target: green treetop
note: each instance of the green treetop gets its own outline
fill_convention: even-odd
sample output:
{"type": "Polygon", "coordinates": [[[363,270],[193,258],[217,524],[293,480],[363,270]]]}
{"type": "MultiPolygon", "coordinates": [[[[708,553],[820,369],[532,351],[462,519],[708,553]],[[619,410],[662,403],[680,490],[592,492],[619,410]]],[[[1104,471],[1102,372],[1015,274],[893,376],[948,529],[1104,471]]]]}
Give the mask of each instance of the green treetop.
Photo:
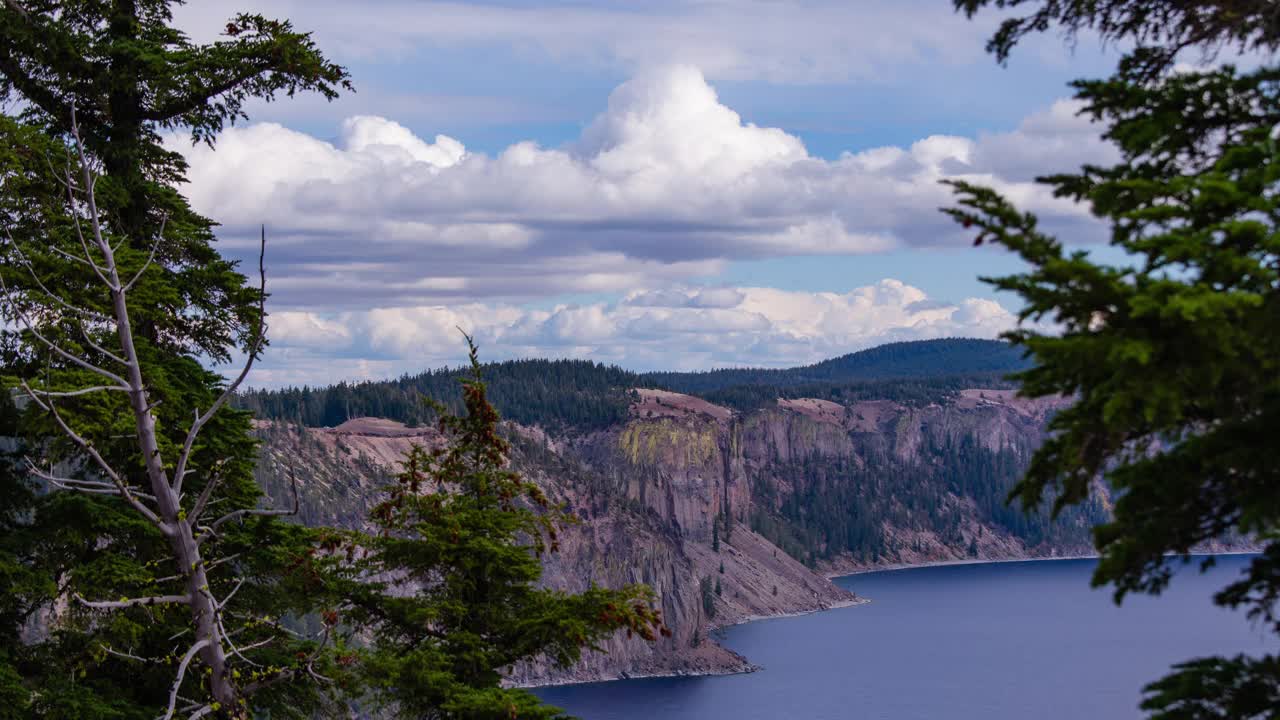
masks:
{"type": "Polygon", "coordinates": [[[583,650],[620,630],[650,640],[665,629],[650,605],[651,593],[640,585],[612,591],[596,587],[575,595],[538,586],[542,553],[557,550],[558,527],[571,520],[536,484],[507,467],[508,443],[498,435],[498,414],[488,401],[475,350],[471,347],[473,377],[464,381],[465,414],[458,417],[439,407],[443,446],[412,448],[389,495],[370,512],[380,534],[356,542],[353,568],[360,579],[385,578],[381,583],[354,582],[347,588],[349,623],[370,630],[376,644],[362,667],[377,698],[396,707],[403,717],[491,720],[563,717],[558,709],[547,706],[526,690],[502,688],[502,670],[522,662],[541,660],[564,666],[576,661],[583,650]]]}
{"type": "Polygon", "coordinates": [[[173,26],[172,8],[179,0],[7,0],[0,4],[0,98],[22,100],[25,118],[64,138],[70,131],[74,114],[89,155],[103,167],[98,197],[108,225],[131,246],[146,254],[163,227],[163,238],[156,247],[155,292],[136,308],[138,330],[151,340],[176,343],[224,360],[231,340],[253,326],[253,299],[239,273],[211,247],[213,222],[193,212],[175,188],[184,180],[186,164],[180,155],[162,147],[160,133],[165,130],[188,130],[193,141],[212,143],[226,124],[245,117],[246,101],[313,90],[329,98],[350,87],[347,71],[325,59],[307,34],[295,31],[290,23],[242,13],[229,18],[218,41],[199,45],[173,26]]]}

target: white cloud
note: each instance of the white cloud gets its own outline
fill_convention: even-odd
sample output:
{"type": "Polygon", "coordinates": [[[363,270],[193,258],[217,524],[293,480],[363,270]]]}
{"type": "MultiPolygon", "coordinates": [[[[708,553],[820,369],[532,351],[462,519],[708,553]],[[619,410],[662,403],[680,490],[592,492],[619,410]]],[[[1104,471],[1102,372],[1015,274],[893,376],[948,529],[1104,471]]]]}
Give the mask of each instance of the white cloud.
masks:
{"type": "Polygon", "coordinates": [[[468,151],[459,140],[440,135],[426,141],[390,119],[362,116],[348,119],[332,144],[269,122],[226,131],[215,150],[172,140],[191,162],[189,195],[196,208],[223,223],[220,235],[231,251],[250,252],[259,222],[268,224],[271,285],[277,309],[334,310],[553,297],[565,293],[622,292],[714,275],[730,260],[815,254],[868,254],[903,246],[949,245],[968,241],[936,208],[953,202],[940,178],[965,178],[993,185],[1055,227],[1086,234],[1091,226],[1086,212],[1029,181],[1033,175],[1110,157],[1113,152],[1066,102],[1029,118],[1013,132],[966,137],[931,136],[906,147],[877,148],[828,160],[809,155],[801,141],[780,129],[754,126],[720,101],[699,70],[689,66],[671,66],[642,73],[613,92],[606,108],[574,142],[557,149],[522,141],[493,156],[468,151]]]}
{"type": "Polygon", "coordinates": [[[585,357],[638,369],[702,369],[750,364],[789,366],[808,363],[890,341],[958,336],[993,337],[1015,325],[1015,316],[991,300],[972,298],[953,303],[929,298],[922,290],[890,278],[846,293],[799,292],[757,287],[682,288],[630,293],[619,301],[538,309],[499,304],[383,308],[346,313],[278,313],[271,316],[271,349],[250,382],[259,386],[331,382],[341,379],[377,378],[465,360],[459,328],[475,336],[486,360],[526,357],[585,357]]]}

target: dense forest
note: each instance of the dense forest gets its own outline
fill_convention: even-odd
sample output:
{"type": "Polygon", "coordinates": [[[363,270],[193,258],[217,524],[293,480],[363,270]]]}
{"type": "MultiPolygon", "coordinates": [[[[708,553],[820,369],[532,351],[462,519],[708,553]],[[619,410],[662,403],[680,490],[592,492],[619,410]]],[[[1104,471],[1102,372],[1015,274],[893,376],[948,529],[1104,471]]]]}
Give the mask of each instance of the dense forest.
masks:
{"type": "Polygon", "coordinates": [[[1025,542],[1027,548],[1087,546],[1090,528],[1106,519],[1106,511],[1097,499],[1065,510],[1054,520],[1047,507],[1031,514],[1006,504],[1005,499],[1022,476],[1030,460],[1030,453],[1003,448],[997,452],[983,447],[976,438],[967,435],[956,441],[930,441],[921,458],[905,464],[884,453],[866,463],[852,459],[813,456],[770,468],[770,474],[752,479],[753,508],[749,520],[752,528],[796,558],[811,564],[848,555],[864,563],[884,560],[889,549],[883,530],[886,526],[930,536],[950,548],[967,548],[975,558],[983,527],[1000,529],[1025,542]],[[972,503],[973,507],[961,509],[955,503],[972,503]],[[966,527],[965,520],[980,522],[966,527]]]}
{"type": "MultiPolygon", "coordinates": [[[[551,429],[577,428],[586,430],[604,427],[624,420],[632,397],[629,391],[643,384],[635,373],[585,360],[522,360],[487,364],[482,368],[492,401],[505,418],[527,425],[538,425],[551,429]]],[[[356,417],[387,417],[413,426],[434,418],[434,412],[423,398],[433,399],[455,413],[463,407],[460,380],[469,371],[458,368],[444,368],[392,380],[351,384],[343,383],[324,388],[296,388],[248,391],[237,398],[240,406],[251,410],[260,418],[290,421],[311,427],[332,427],[356,417]]]]}
{"type": "MultiPolygon", "coordinates": [[[[966,387],[1010,387],[1004,375],[1027,366],[1022,357],[1005,342],[985,340],[949,339],[889,344],[801,368],[778,370],[737,369],[695,373],[637,373],[586,360],[517,360],[486,364],[483,369],[494,405],[508,419],[553,430],[574,429],[589,432],[624,420],[635,388],[651,387],[698,395],[714,403],[745,411],[764,406],[781,397],[811,397],[843,402],[867,399],[886,399],[914,406],[939,401],[966,387]]],[[[308,387],[249,391],[238,396],[238,404],[265,419],[285,420],[311,427],[332,427],[356,417],[384,417],[414,425],[429,421],[435,414],[423,398],[435,400],[456,413],[462,405],[458,381],[465,371],[459,368],[445,368],[385,381],[343,383],[323,388],[308,387]]]]}

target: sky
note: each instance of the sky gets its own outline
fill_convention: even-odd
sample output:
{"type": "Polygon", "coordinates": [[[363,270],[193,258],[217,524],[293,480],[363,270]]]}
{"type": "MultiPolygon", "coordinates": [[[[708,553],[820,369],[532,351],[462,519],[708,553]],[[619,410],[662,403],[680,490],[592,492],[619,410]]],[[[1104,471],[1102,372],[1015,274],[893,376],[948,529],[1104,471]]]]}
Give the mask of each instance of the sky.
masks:
{"type": "MultiPolygon", "coordinates": [[[[979,277],[1018,271],[1021,263],[1002,248],[972,247],[972,237],[937,210],[952,200],[941,179],[964,178],[996,187],[1074,246],[1106,254],[1105,234],[1083,208],[1054,197],[1032,178],[1116,157],[1071,99],[1070,79],[1106,75],[1117,57],[1086,38],[1069,45],[1053,34],[1027,41],[1003,68],[983,49],[999,15],[965,19],[945,0],[686,0],[439,3],[413,0],[259,0],[254,9],[312,32],[320,48],[350,70],[356,90],[331,103],[313,95],[257,103],[210,148],[176,134],[167,141],[191,163],[186,193],[196,209],[219,221],[219,249],[231,257],[256,261],[258,227],[266,226],[271,346],[248,381],[259,388],[376,379],[458,363],[466,356],[459,328],[476,336],[484,360],[529,357],[583,357],[638,370],[801,365],[891,341],[953,336],[994,337],[1016,325],[1017,298],[999,295],[979,277]]],[[[214,41],[227,20],[225,4],[195,1],[179,10],[178,22],[197,40],[214,41]]]]}

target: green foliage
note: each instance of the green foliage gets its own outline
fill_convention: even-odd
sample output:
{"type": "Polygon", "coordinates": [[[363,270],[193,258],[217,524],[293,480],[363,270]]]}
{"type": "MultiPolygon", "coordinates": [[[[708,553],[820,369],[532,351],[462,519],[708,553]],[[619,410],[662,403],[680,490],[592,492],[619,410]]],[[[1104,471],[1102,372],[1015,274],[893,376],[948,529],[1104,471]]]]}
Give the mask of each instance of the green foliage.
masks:
{"type": "MultiPolygon", "coordinates": [[[[71,215],[61,179],[81,177],[70,136],[74,119],[91,165],[101,170],[96,202],[125,280],[139,272],[129,294],[130,316],[163,456],[173,462],[191,424],[193,408],[209,408],[225,381],[202,366],[201,359],[227,360],[238,345],[247,346],[259,315],[260,292],[213,249],[212,221],[195,213],[176,189],[186,169],[180,155],[162,148],[159,131],[182,127],[206,143],[253,98],[313,89],[327,95],[346,82],[345,70],[324,61],[308,39],[280,22],[237,16],[226,40],[197,46],[171,25],[170,1],[108,2],[27,0],[0,4],[0,96],[22,109],[19,117],[0,117],[0,220],[6,242],[0,245],[4,329],[0,365],[6,400],[19,376],[48,389],[69,390],[101,384],[101,379],[46,348],[31,332],[13,332],[18,311],[36,320],[40,332],[80,359],[119,370],[120,345],[111,316],[111,300],[92,268],[65,257],[88,253],[78,234],[89,227],[71,215]]],[[[112,612],[83,608],[71,598],[110,599],[172,593],[178,568],[170,542],[119,498],[37,488],[6,464],[0,472],[0,572],[9,584],[0,603],[0,693],[23,718],[154,718],[167,703],[174,676],[174,638],[189,636],[193,618],[184,606],[137,607],[112,612]],[[25,619],[30,642],[15,641],[25,619]],[[111,654],[108,650],[160,661],[151,663],[111,654]]],[[[235,640],[243,646],[267,643],[249,653],[259,665],[240,664],[239,685],[270,685],[254,698],[253,710],[277,717],[312,717],[324,701],[313,682],[282,682],[300,671],[299,657],[315,658],[316,643],[279,630],[274,620],[315,610],[301,573],[314,540],[312,531],[261,516],[227,524],[201,546],[205,558],[222,560],[210,574],[210,590],[222,599],[242,580],[225,622],[244,628],[235,640]]],[[[223,409],[206,425],[192,453],[182,507],[188,514],[203,491],[216,483],[216,516],[264,501],[252,475],[255,449],[248,412],[223,409]]],[[[132,414],[123,393],[93,393],[57,401],[58,413],[136,487],[147,487],[132,414]]],[[[79,479],[98,477],[45,413],[31,404],[0,439],[42,467],[58,466],[79,479]]],[[[206,693],[197,662],[180,693],[197,699],[206,693]]]]}
{"type": "Polygon", "coordinates": [[[351,583],[349,621],[370,631],[376,642],[363,668],[377,699],[413,717],[488,719],[562,717],[558,709],[543,705],[526,690],[500,688],[503,667],[542,658],[561,666],[575,662],[583,652],[619,630],[651,640],[663,629],[647,588],[634,586],[612,591],[594,586],[579,595],[538,587],[543,553],[557,550],[557,528],[572,517],[551,503],[540,488],[507,466],[509,445],[497,432],[499,416],[489,401],[472,345],[472,376],[461,383],[466,414],[458,417],[439,407],[438,423],[448,442],[440,448],[413,447],[388,497],[370,512],[380,534],[356,541],[362,559],[354,565],[360,578],[391,578],[383,583],[351,583]]]}
{"type": "Polygon", "coordinates": [[[1265,720],[1276,717],[1276,710],[1280,705],[1280,660],[1272,656],[1258,659],[1240,655],[1233,658],[1205,658],[1175,665],[1175,672],[1150,685],[1142,709],[1157,711],[1159,717],[1165,720],[1221,720],[1229,718],[1241,718],[1265,720]]]}
{"type": "Polygon", "coordinates": [[[1280,42],[1280,21],[1270,0],[953,0],[954,6],[971,17],[984,7],[1012,9],[1035,5],[1034,13],[1006,18],[986,46],[1002,62],[1006,62],[1014,46],[1027,35],[1043,32],[1056,25],[1066,36],[1074,37],[1084,31],[1091,31],[1104,41],[1132,43],[1136,45],[1122,61],[1122,69],[1139,70],[1143,76],[1151,77],[1169,69],[1183,50],[1211,51],[1224,47],[1232,47],[1241,51],[1272,51],[1280,42]]]}
{"type": "MultiPolygon", "coordinates": [[[[98,189],[99,203],[109,226],[144,258],[163,227],[163,237],[156,248],[157,263],[147,280],[146,303],[138,303],[137,330],[152,341],[226,360],[229,344],[255,323],[253,296],[234,267],[212,248],[212,221],[193,212],[175,187],[184,180],[185,161],[160,143],[160,130],[189,128],[192,139],[211,143],[225,124],[243,116],[243,104],[250,99],[314,90],[330,98],[348,83],[346,71],[322,58],[307,35],[295,32],[288,23],[245,14],[230,19],[222,40],[201,46],[172,26],[171,0],[104,3],[88,0],[27,0],[0,4],[0,98],[22,100],[24,120],[62,139],[70,133],[74,116],[91,157],[101,162],[104,174],[98,189]]],[[[49,155],[33,154],[33,163],[61,172],[65,153],[60,150],[49,155]]],[[[42,226],[22,224],[8,226],[19,239],[42,226]]]]}
{"type": "MultiPolygon", "coordinates": [[[[602,428],[625,420],[632,397],[630,390],[641,385],[639,376],[619,368],[582,360],[524,360],[487,364],[483,368],[495,407],[508,419],[553,430],[602,428]]],[[[435,417],[434,405],[422,403],[423,396],[443,405],[450,412],[460,412],[466,407],[459,381],[471,371],[463,368],[447,368],[387,381],[337,385],[325,388],[295,388],[253,391],[242,394],[238,403],[263,418],[291,420],[312,427],[335,426],[355,417],[382,417],[409,423],[424,423],[435,417]]]]}
{"type": "Polygon", "coordinates": [[[753,480],[752,528],[797,559],[829,560],[845,555],[867,563],[891,557],[898,548],[887,543],[883,530],[886,524],[902,530],[934,534],[952,548],[969,547],[959,530],[968,510],[952,501],[959,497],[975,514],[978,521],[1001,529],[1024,542],[1028,548],[1078,546],[1087,543],[1089,528],[1107,517],[1105,509],[1096,501],[1051,517],[1047,507],[1028,514],[1006,505],[1005,498],[1025,471],[1029,458],[1011,449],[989,450],[968,434],[956,440],[925,434],[921,458],[906,463],[884,449],[860,460],[812,456],[779,465],[753,480]],[[791,488],[785,495],[778,487],[791,488]]]}
{"type": "Polygon", "coordinates": [[[714,589],[715,585],[710,576],[701,578],[699,584],[703,612],[707,619],[713,619],[716,614],[716,598],[718,594],[714,589]]]}
{"type": "MultiPolygon", "coordinates": [[[[175,187],[184,180],[185,160],[160,144],[162,129],[189,129],[192,140],[212,143],[225,124],[244,117],[243,105],[250,100],[313,90],[329,98],[350,85],[346,70],[325,60],[307,34],[296,32],[289,23],[246,14],[232,17],[222,30],[222,40],[198,45],[172,25],[172,0],[139,0],[105,3],[94,0],[24,0],[0,5],[0,98],[22,100],[24,119],[61,138],[71,132],[73,113],[91,156],[102,163],[104,174],[98,190],[103,212],[114,231],[144,257],[162,227],[163,239],[156,248],[157,268],[151,273],[153,290],[136,323],[139,332],[150,339],[225,360],[230,342],[254,324],[254,303],[235,267],[212,248],[212,221],[193,212],[175,187]]],[[[64,154],[58,151],[49,160],[60,166],[64,154]]]]}
{"type": "MultiPolygon", "coordinates": [[[[947,211],[983,241],[1004,244],[1028,262],[1030,271],[989,281],[1024,298],[1023,319],[1050,319],[1062,328],[1058,335],[1022,328],[1009,338],[1031,352],[1037,366],[1021,375],[1025,395],[1074,395],[1078,402],[1052,420],[1053,436],[1036,455],[1014,495],[1030,508],[1052,495],[1056,511],[1087,500],[1097,479],[1103,476],[1118,495],[1113,518],[1096,529],[1094,541],[1102,557],[1093,583],[1114,585],[1117,603],[1131,592],[1160,593],[1171,580],[1173,555],[1185,562],[1200,543],[1230,537],[1254,538],[1266,548],[1245,575],[1216,596],[1216,603],[1242,609],[1280,633],[1274,606],[1280,591],[1280,474],[1274,461],[1274,439],[1280,427],[1280,160],[1274,129],[1280,121],[1280,70],[1273,62],[1280,38],[1273,2],[1115,0],[1111,2],[1043,2],[1033,16],[1007,22],[991,43],[1002,58],[1021,36],[1059,24],[1070,34],[1090,27],[1109,39],[1137,41],[1113,78],[1075,82],[1077,96],[1123,154],[1123,162],[1042,179],[1060,196],[1083,202],[1111,228],[1111,243],[1128,257],[1121,265],[1102,265],[1041,231],[1037,221],[988,188],[954,182],[962,206],[947,211]],[[1229,65],[1208,70],[1173,72],[1170,64],[1184,47],[1211,51],[1224,44],[1266,52],[1262,65],[1245,73],[1229,65]]],[[[1208,659],[1181,665],[1173,675],[1149,687],[1145,707],[1160,718],[1271,718],[1279,675],[1274,656],[1261,659],[1208,659]]],[[[971,11],[991,2],[961,0],[957,5],[971,11]]]]}

